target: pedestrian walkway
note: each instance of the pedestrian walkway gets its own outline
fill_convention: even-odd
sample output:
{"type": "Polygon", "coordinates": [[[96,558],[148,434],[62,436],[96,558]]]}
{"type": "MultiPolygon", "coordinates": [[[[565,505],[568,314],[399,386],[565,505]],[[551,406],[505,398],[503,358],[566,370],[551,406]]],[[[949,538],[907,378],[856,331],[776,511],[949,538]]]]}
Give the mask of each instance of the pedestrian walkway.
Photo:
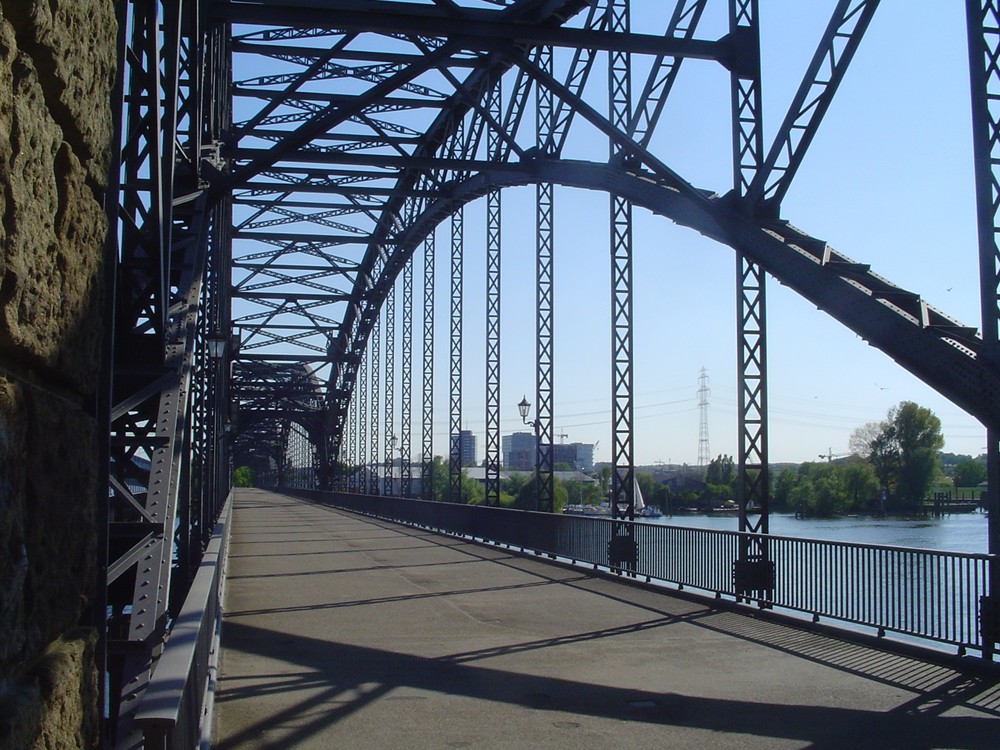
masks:
{"type": "Polygon", "coordinates": [[[469,748],[584,750],[588,748],[817,748],[837,750],[852,748],[1000,748],[1000,679],[884,651],[518,555],[511,552],[354,515],[291,497],[253,489],[236,493],[228,572],[219,689],[215,707],[214,748],[392,749],[469,748]]]}

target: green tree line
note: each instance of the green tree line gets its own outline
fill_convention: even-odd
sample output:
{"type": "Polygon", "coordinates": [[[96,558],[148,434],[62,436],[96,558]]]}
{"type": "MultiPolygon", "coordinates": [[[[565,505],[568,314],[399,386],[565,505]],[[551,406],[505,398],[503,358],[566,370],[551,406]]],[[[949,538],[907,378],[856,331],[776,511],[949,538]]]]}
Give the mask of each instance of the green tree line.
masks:
{"type": "MultiPolygon", "coordinates": [[[[930,409],[904,400],[890,409],[883,420],[865,424],[854,431],[848,444],[854,453],[849,459],[832,463],[805,463],[794,469],[787,469],[774,478],[772,505],[774,510],[786,510],[812,516],[827,516],[855,512],[904,512],[917,510],[943,476],[940,453],[944,444],[940,420],[930,409]]],[[[970,459],[954,466],[955,486],[973,486],[980,481],[975,462],[970,459]]]]}
{"type": "MultiPolygon", "coordinates": [[[[974,487],[984,480],[986,471],[982,460],[940,453],[944,444],[940,420],[928,409],[906,400],[891,408],[881,421],[867,423],[856,429],[848,442],[853,453],[848,459],[806,463],[771,474],[771,510],[779,512],[794,512],[809,516],[830,516],[848,513],[885,512],[905,512],[918,509],[934,487],[948,478],[956,489],[974,487]]],[[[681,507],[713,508],[736,498],[737,468],[731,456],[719,454],[706,468],[703,488],[671,496],[667,487],[647,474],[638,473],[636,478],[646,502],[666,509],[681,507]]],[[[560,513],[566,504],[595,504],[607,498],[612,470],[606,465],[595,476],[596,482],[554,480],[554,511],[560,513]]],[[[532,473],[515,474],[501,481],[501,507],[535,510],[536,485],[532,473]]],[[[440,502],[448,499],[448,466],[441,457],[434,457],[431,468],[432,498],[440,502]]],[[[481,504],[486,501],[483,484],[470,478],[463,472],[460,503],[481,504]]],[[[249,467],[239,467],[234,476],[236,486],[252,486],[255,477],[249,467]]]]}

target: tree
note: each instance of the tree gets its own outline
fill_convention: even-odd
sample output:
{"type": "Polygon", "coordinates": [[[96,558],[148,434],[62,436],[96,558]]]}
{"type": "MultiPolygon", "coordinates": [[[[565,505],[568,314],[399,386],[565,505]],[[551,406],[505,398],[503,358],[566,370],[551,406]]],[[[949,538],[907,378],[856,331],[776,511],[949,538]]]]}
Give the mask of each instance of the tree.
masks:
{"type": "Polygon", "coordinates": [[[470,477],[463,471],[461,481],[461,502],[471,505],[482,505],[485,501],[485,486],[479,481],[470,477]]]}
{"type": "Polygon", "coordinates": [[[734,460],[730,455],[719,455],[710,462],[706,470],[705,478],[707,499],[713,501],[720,501],[731,500],[735,493],[735,486],[737,477],[734,460]]]}
{"type": "Polygon", "coordinates": [[[903,507],[915,506],[924,500],[939,470],[937,455],[944,444],[940,420],[929,409],[907,401],[899,404],[888,416],[895,428],[895,435],[899,453],[899,472],[896,498],[903,507]]]}
{"type": "Polygon", "coordinates": [[[771,495],[771,507],[775,510],[786,510],[795,508],[791,495],[797,481],[797,473],[795,469],[789,468],[780,471],[774,479],[774,485],[771,495]]]}
{"type": "Polygon", "coordinates": [[[516,498],[523,486],[528,483],[534,481],[533,475],[521,473],[519,474],[515,473],[510,475],[505,479],[501,481],[501,490],[513,498],[516,498]]]}
{"type": "Polygon", "coordinates": [[[606,464],[599,470],[597,478],[599,479],[601,486],[601,493],[603,496],[607,496],[610,486],[610,481],[612,473],[612,468],[606,464]]]}
{"type": "Polygon", "coordinates": [[[595,482],[585,482],[578,480],[567,480],[563,482],[568,494],[568,502],[574,504],[595,504],[600,502],[601,498],[599,484],[595,482]]]}
{"type": "Polygon", "coordinates": [[[986,480],[986,468],[983,462],[970,458],[970,459],[962,461],[955,466],[953,480],[956,488],[961,487],[974,487],[982,482],[986,480]]]}
{"type": "Polygon", "coordinates": [[[447,494],[449,481],[448,468],[440,456],[434,456],[430,465],[431,485],[432,490],[431,497],[434,501],[443,502],[447,500],[447,494]]]}
{"type": "Polygon", "coordinates": [[[852,449],[866,457],[873,468],[880,483],[889,493],[890,507],[907,508],[918,504],[924,499],[938,472],[938,454],[944,443],[939,419],[928,409],[912,402],[904,401],[889,410],[885,419],[879,423],[869,423],[856,430],[849,441],[852,449]]]}
{"type": "Polygon", "coordinates": [[[651,496],[651,504],[660,508],[668,514],[672,514],[671,497],[668,486],[664,483],[658,483],[655,488],[651,496]]]}
{"type": "Polygon", "coordinates": [[[879,486],[872,467],[867,463],[855,461],[850,463],[802,463],[797,470],[787,469],[779,474],[775,482],[772,507],[780,506],[805,516],[818,517],[829,517],[849,512],[866,510],[876,496],[879,486]]]}
{"type": "Polygon", "coordinates": [[[711,460],[707,467],[705,480],[707,484],[726,485],[734,486],[736,478],[735,464],[732,456],[719,454],[716,458],[711,460]]]}
{"type": "Polygon", "coordinates": [[[828,470],[821,473],[813,482],[812,502],[807,508],[809,514],[818,517],[831,517],[845,512],[848,507],[848,499],[844,484],[842,473],[836,470],[828,470]]]}
{"type": "Polygon", "coordinates": [[[856,461],[843,467],[844,488],[849,500],[851,508],[858,510],[865,509],[867,505],[877,497],[879,486],[878,479],[872,466],[867,463],[856,461]]]}
{"type": "MultiPolygon", "coordinates": [[[[522,510],[536,510],[536,483],[533,479],[522,486],[515,499],[512,507],[522,510]]],[[[565,505],[567,504],[568,494],[567,490],[563,482],[557,478],[553,478],[553,513],[561,513],[565,505]]]]}
{"type": "MultiPolygon", "coordinates": [[[[441,456],[434,456],[431,465],[432,499],[438,502],[448,502],[450,498],[448,497],[450,482],[449,467],[441,456]]],[[[463,469],[460,487],[460,498],[453,500],[460,503],[477,505],[483,503],[485,498],[485,490],[480,482],[467,476],[463,469]]]]}
{"type": "Polygon", "coordinates": [[[254,473],[252,468],[248,466],[239,466],[234,472],[234,486],[243,488],[244,487],[254,487],[254,473]]]}
{"type": "Polygon", "coordinates": [[[898,469],[898,453],[895,442],[895,429],[887,420],[880,423],[870,422],[856,429],[849,440],[849,446],[853,452],[867,459],[872,468],[881,487],[888,489],[894,485],[898,469]]]}

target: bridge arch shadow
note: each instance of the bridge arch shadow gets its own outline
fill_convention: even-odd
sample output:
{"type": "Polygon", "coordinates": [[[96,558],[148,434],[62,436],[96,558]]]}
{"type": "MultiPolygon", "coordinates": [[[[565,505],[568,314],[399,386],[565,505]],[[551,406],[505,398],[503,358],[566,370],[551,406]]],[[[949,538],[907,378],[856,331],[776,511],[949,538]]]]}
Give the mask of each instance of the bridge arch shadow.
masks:
{"type": "MultiPolygon", "coordinates": [[[[386,747],[396,743],[491,747],[588,747],[611,731],[619,747],[772,747],[782,744],[811,748],[993,748],[1000,711],[1000,675],[968,674],[949,666],[894,653],[571,570],[509,552],[304,503],[296,511],[312,530],[297,546],[314,548],[323,532],[329,532],[325,555],[289,557],[290,568],[305,575],[257,578],[240,569],[254,558],[234,557],[224,640],[223,678],[217,706],[230,717],[218,726],[218,748],[323,746],[386,747]],[[523,630],[500,619],[518,619],[508,608],[524,602],[533,616],[539,607],[562,607],[570,600],[575,608],[557,613],[565,622],[558,632],[523,630]],[[628,615],[612,624],[591,627],[572,613],[611,606],[628,615]],[[248,589],[282,598],[257,607],[240,606],[248,589]],[[464,618],[477,630],[448,629],[446,618],[464,618]],[[290,587],[300,605],[281,606],[290,587]],[[368,569],[348,558],[384,561],[368,569]],[[637,649],[646,663],[634,674],[637,649]],[[659,674],[656,684],[641,679],[659,674]]],[[[261,549],[269,539],[295,553],[286,526],[270,529],[257,518],[232,542],[237,556],[244,542],[261,549]]]]}

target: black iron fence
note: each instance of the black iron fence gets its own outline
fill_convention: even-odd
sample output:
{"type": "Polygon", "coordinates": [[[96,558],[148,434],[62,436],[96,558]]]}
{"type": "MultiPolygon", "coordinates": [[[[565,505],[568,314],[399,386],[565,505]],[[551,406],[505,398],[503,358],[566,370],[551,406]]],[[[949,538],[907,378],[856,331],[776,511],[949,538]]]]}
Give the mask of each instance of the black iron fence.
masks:
{"type": "Polygon", "coordinates": [[[989,555],[759,535],[598,518],[528,512],[481,506],[458,505],[381,496],[309,491],[301,493],[313,500],[368,515],[497,543],[662,582],[771,607],[871,628],[882,636],[890,631],[992,655],[1000,633],[990,625],[986,639],[980,610],[989,597],[989,566],[999,562],[989,555]],[[623,536],[629,540],[625,548],[634,550],[634,560],[616,554],[623,536]],[[764,553],[741,559],[741,549],[764,553]]]}

